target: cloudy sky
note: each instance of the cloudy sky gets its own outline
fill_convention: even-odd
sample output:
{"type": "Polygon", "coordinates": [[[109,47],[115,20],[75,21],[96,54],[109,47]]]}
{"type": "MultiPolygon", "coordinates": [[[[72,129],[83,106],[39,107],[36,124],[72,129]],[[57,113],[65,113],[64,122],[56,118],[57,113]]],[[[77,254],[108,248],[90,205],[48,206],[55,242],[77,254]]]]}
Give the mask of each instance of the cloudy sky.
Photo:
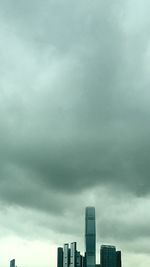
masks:
{"type": "Polygon", "coordinates": [[[56,267],[56,248],[66,242],[77,241],[79,250],[84,251],[84,210],[86,206],[92,205],[96,206],[97,226],[97,262],[99,262],[99,248],[101,244],[111,244],[122,250],[124,266],[129,267],[137,266],[142,267],[150,265],[150,126],[150,20],[149,16],[150,0],[25,0],[0,0],[0,210],[0,266],[7,267],[10,259],[15,258],[19,267],[56,267]]]}

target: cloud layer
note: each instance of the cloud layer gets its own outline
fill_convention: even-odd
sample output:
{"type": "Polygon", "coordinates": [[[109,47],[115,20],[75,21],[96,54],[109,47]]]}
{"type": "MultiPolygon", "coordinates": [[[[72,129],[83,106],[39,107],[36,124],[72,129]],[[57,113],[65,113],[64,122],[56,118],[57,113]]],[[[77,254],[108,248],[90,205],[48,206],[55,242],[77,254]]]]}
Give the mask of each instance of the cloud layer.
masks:
{"type": "MultiPolygon", "coordinates": [[[[0,79],[0,197],[1,205],[5,211],[2,217],[3,226],[9,233],[11,226],[4,226],[7,220],[5,212],[10,216],[13,209],[18,209],[18,221],[22,220],[22,212],[32,212],[33,216],[29,224],[36,224],[39,230],[42,229],[43,233],[48,231],[49,225],[52,232],[56,235],[61,232],[78,238],[83,229],[75,225],[74,220],[80,212],[79,225],[82,219],[84,207],[90,204],[95,205],[97,209],[97,217],[99,235],[103,240],[115,242],[128,251],[147,253],[146,249],[149,238],[149,217],[147,213],[149,202],[150,185],[149,176],[150,171],[149,164],[150,147],[149,142],[150,129],[149,124],[150,109],[149,104],[149,66],[150,56],[149,19],[148,12],[150,4],[148,0],[113,1],[107,0],[55,1],[13,1],[0,1],[0,56],[1,60],[0,79]],[[68,218],[72,223],[65,226],[68,218]],[[141,243],[141,250],[137,240],[141,243]],[[62,223],[60,227],[60,217],[62,223]]],[[[24,235],[24,225],[18,230],[13,227],[15,234],[24,235]]]]}

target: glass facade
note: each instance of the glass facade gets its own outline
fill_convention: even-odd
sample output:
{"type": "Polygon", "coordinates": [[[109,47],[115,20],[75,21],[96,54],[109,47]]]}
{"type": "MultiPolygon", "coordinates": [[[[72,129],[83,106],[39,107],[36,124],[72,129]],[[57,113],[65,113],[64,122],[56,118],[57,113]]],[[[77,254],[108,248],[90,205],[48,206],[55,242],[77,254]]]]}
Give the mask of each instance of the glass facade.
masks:
{"type": "Polygon", "coordinates": [[[69,245],[68,244],[64,244],[64,252],[63,263],[63,267],[69,267],[69,245]]]}
{"type": "Polygon", "coordinates": [[[57,252],[57,267],[63,267],[63,248],[62,247],[58,247],[57,252]]]}
{"type": "Polygon", "coordinates": [[[76,242],[72,242],[74,243],[71,243],[70,258],[70,267],[76,267],[76,242]]]}
{"type": "Polygon", "coordinates": [[[93,207],[87,207],[85,213],[85,239],[86,257],[86,267],[95,267],[96,259],[96,234],[95,217],[95,208],[93,207]]]}
{"type": "Polygon", "coordinates": [[[122,266],[121,259],[121,251],[117,251],[116,253],[117,261],[117,267],[121,267],[122,266]]]}
{"type": "Polygon", "coordinates": [[[86,252],[84,257],[83,255],[83,262],[82,260],[83,264],[83,265],[81,266],[86,267],[86,252]]]}
{"type": "Polygon", "coordinates": [[[81,258],[80,253],[81,252],[77,251],[77,257],[76,255],[77,261],[76,267],[82,267],[81,264],[81,258]]]}
{"type": "Polygon", "coordinates": [[[10,267],[15,267],[15,259],[12,259],[10,262],[10,267]]]}
{"type": "Polygon", "coordinates": [[[101,258],[101,267],[116,267],[116,250],[115,246],[103,245],[102,244],[100,252],[101,258]]]}

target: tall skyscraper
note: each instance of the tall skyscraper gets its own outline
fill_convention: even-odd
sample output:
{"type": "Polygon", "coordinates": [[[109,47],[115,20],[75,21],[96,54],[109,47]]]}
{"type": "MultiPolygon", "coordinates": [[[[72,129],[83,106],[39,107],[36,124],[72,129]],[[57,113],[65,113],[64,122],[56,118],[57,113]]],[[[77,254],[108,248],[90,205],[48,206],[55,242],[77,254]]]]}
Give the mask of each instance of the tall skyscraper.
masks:
{"type": "Polygon", "coordinates": [[[77,251],[76,259],[77,259],[76,263],[76,267],[82,267],[81,264],[82,264],[81,260],[81,256],[79,251],[77,251]]]}
{"type": "Polygon", "coordinates": [[[86,267],[86,252],[85,255],[83,257],[83,262],[82,260],[83,264],[82,262],[83,267],[86,267]]]}
{"type": "Polygon", "coordinates": [[[114,246],[106,245],[102,245],[101,248],[100,252],[101,258],[101,267],[116,267],[116,247],[114,246]]]}
{"type": "Polygon", "coordinates": [[[76,242],[72,242],[71,244],[70,257],[70,267],[76,267],[76,253],[77,255],[76,246],[76,242]]]}
{"type": "Polygon", "coordinates": [[[121,267],[122,266],[121,255],[121,251],[117,251],[116,254],[117,267],[121,267]]]}
{"type": "Polygon", "coordinates": [[[12,259],[10,262],[10,267],[15,267],[15,259],[12,259]]]}
{"type": "Polygon", "coordinates": [[[85,240],[86,258],[86,267],[95,267],[96,261],[96,233],[95,216],[95,208],[93,207],[87,207],[85,213],[85,240]]]}
{"type": "Polygon", "coordinates": [[[80,254],[80,259],[81,267],[83,267],[83,258],[85,258],[81,255],[80,254]]]}
{"type": "Polygon", "coordinates": [[[63,267],[63,248],[62,247],[58,247],[57,252],[57,267],[63,267]]]}
{"type": "Polygon", "coordinates": [[[68,244],[64,244],[64,252],[63,263],[63,267],[69,267],[69,263],[70,259],[69,260],[70,256],[69,253],[70,255],[69,245],[68,244]]]}

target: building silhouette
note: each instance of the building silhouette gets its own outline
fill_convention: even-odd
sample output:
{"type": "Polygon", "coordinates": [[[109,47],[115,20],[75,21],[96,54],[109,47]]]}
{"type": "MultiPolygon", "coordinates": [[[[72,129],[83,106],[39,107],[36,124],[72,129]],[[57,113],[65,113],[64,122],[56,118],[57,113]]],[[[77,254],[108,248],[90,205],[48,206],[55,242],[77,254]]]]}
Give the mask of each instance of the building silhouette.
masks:
{"type": "Polygon", "coordinates": [[[76,242],[72,242],[71,244],[70,257],[70,267],[76,267],[77,257],[76,242]]]}
{"type": "Polygon", "coordinates": [[[117,267],[122,267],[121,256],[121,251],[117,251],[116,253],[116,257],[117,267]]]}
{"type": "Polygon", "coordinates": [[[100,251],[100,257],[101,267],[116,267],[116,247],[114,246],[106,245],[102,245],[100,251]]]}
{"type": "Polygon", "coordinates": [[[69,244],[64,244],[64,248],[63,263],[63,267],[69,267],[70,261],[70,255],[69,244]]]}
{"type": "Polygon", "coordinates": [[[77,251],[76,258],[76,267],[82,267],[82,256],[81,256],[79,251],[77,251]]]}
{"type": "Polygon", "coordinates": [[[15,259],[12,259],[10,262],[10,267],[15,267],[15,259]]]}
{"type": "Polygon", "coordinates": [[[85,211],[85,242],[86,260],[86,267],[95,267],[96,261],[96,234],[95,217],[95,208],[93,207],[87,207],[85,211]]]}
{"type": "Polygon", "coordinates": [[[57,250],[57,267],[63,267],[63,248],[62,247],[58,247],[57,250]]]}
{"type": "MultiPolygon", "coordinates": [[[[77,243],[73,241],[70,245],[67,243],[64,244],[64,247],[58,247],[57,252],[57,267],[122,267],[121,258],[121,251],[116,251],[116,247],[114,246],[106,245],[102,245],[100,251],[100,264],[96,264],[96,223],[95,208],[93,207],[86,207],[85,212],[85,250],[84,257],[77,249],[77,243]]],[[[11,267],[15,267],[15,264],[10,266],[11,267]]]]}

